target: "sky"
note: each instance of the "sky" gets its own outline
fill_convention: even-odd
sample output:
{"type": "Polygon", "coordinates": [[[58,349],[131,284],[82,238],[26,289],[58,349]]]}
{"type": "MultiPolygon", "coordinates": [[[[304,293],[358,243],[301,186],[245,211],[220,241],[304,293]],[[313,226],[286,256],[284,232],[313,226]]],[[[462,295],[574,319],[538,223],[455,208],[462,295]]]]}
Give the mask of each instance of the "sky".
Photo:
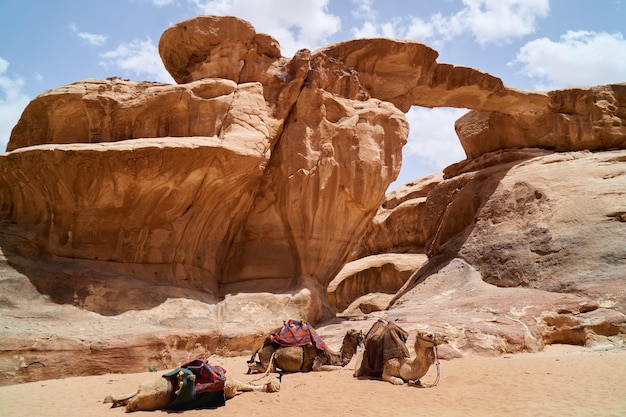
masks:
{"type": "MultiPolygon", "coordinates": [[[[172,0],[3,0],[0,6],[0,152],[5,150],[11,131],[28,103],[43,91],[88,78],[104,79],[113,75],[136,81],[155,81],[175,83],[161,62],[157,48],[159,39],[164,30],[175,23],[201,14],[232,15],[249,21],[257,31],[271,35],[280,43],[282,56],[291,57],[299,48],[313,50],[331,43],[357,38],[380,37],[414,40],[428,44],[440,53],[437,61],[475,68],[500,78],[509,86],[529,90],[549,90],[585,85],[596,85],[626,82],[626,0],[172,0]]],[[[454,121],[466,113],[467,109],[413,107],[407,114],[410,130],[408,141],[403,150],[403,163],[400,175],[390,188],[441,170],[466,158],[454,130],[454,121]]]]}

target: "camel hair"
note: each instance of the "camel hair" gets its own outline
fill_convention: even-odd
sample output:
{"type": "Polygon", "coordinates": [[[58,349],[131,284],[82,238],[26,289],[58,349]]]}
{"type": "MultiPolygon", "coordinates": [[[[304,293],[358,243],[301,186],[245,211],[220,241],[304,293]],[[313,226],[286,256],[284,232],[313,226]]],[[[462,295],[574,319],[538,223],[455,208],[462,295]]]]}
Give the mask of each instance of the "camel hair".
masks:
{"type": "MultiPolygon", "coordinates": [[[[418,330],[416,333],[416,338],[414,346],[415,357],[393,357],[388,359],[383,362],[382,373],[381,379],[396,385],[401,385],[406,383],[418,386],[425,386],[419,380],[427,373],[429,369],[438,359],[435,351],[437,346],[448,342],[448,337],[442,334],[431,332],[418,330]]],[[[363,356],[367,354],[367,342],[365,351],[360,354],[358,358],[354,373],[354,377],[368,376],[368,372],[362,360],[363,356]]]]}
{"type": "Polygon", "coordinates": [[[283,346],[273,341],[270,337],[266,338],[263,345],[253,353],[248,363],[248,373],[259,372],[277,372],[277,369],[285,373],[319,371],[330,371],[343,368],[348,364],[356,352],[358,347],[363,341],[363,332],[351,329],[346,332],[339,352],[331,350],[325,342],[324,349],[320,350],[313,343],[303,346],[283,346]]]}
{"type": "Polygon", "coordinates": [[[400,385],[406,383],[413,383],[420,385],[419,381],[428,371],[431,365],[433,365],[437,359],[434,351],[435,347],[447,342],[447,337],[443,335],[437,335],[434,333],[418,331],[416,337],[414,348],[416,356],[413,358],[396,358],[386,361],[383,369],[382,380],[389,382],[395,385],[400,385]]]}
{"type": "MultiPolygon", "coordinates": [[[[137,390],[131,393],[116,396],[110,395],[105,398],[103,403],[112,403],[111,408],[125,406],[125,412],[165,410],[171,402],[174,388],[168,378],[159,377],[161,378],[145,381],[140,384],[137,390]]],[[[224,398],[228,400],[243,392],[249,392],[253,391],[262,392],[276,392],[280,390],[280,377],[272,377],[267,383],[259,385],[247,384],[226,375],[224,386],[224,398]]]]}

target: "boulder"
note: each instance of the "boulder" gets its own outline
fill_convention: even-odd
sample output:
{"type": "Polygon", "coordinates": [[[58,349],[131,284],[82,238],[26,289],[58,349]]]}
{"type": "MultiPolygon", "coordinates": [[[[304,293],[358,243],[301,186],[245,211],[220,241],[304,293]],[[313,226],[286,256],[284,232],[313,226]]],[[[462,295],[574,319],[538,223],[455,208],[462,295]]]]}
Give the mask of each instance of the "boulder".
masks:
{"type": "MultiPolygon", "coordinates": [[[[383,294],[394,294],[404,285],[411,275],[425,263],[428,258],[423,254],[406,254],[390,253],[369,256],[347,263],[328,286],[327,290],[329,302],[339,313],[344,310],[357,299],[370,293],[375,293],[378,298],[383,294]]],[[[368,311],[361,311],[365,314],[375,310],[369,307],[368,311]]],[[[388,306],[384,305],[382,309],[388,306]]],[[[362,299],[359,304],[363,303],[362,299]]]]}

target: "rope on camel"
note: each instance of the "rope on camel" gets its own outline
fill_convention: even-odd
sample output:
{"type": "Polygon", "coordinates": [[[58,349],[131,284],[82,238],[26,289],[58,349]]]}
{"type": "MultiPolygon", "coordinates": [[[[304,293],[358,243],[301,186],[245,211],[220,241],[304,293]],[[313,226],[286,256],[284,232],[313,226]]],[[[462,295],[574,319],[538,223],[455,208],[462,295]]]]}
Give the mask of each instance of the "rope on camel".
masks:
{"type": "Polygon", "coordinates": [[[260,380],[264,378],[269,375],[274,363],[276,352],[275,350],[271,355],[269,363],[266,369],[265,373],[263,373],[260,377],[253,380],[249,381],[249,383],[252,383],[260,380]]]}

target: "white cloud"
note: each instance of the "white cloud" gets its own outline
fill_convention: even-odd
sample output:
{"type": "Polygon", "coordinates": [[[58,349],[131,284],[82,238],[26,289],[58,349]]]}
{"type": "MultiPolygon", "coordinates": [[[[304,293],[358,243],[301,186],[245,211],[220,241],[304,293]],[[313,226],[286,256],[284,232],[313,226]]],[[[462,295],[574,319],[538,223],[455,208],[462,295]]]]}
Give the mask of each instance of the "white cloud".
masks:
{"type": "Polygon", "coordinates": [[[366,19],[361,28],[352,29],[353,35],[360,36],[365,33],[369,36],[388,36],[391,24],[393,37],[413,39],[420,41],[427,40],[432,43],[437,43],[444,40],[448,41],[469,34],[480,44],[495,43],[506,43],[534,32],[538,19],[546,17],[549,11],[549,0],[462,0],[463,8],[456,13],[450,15],[434,14],[427,19],[411,16],[404,18],[402,24],[396,19],[390,22],[376,23],[376,15],[366,19]]]}
{"type": "Polygon", "coordinates": [[[410,126],[410,133],[404,149],[405,155],[416,157],[430,168],[430,172],[438,172],[449,165],[464,160],[466,156],[454,129],[454,122],[467,112],[467,109],[445,108],[436,108],[432,109],[417,107],[412,107],[406,116],[410,126]]]}
{"type": "Polygon", "coordinates": [[[368,21],[364,21],[361,27],[357,28],[358,27],[351,28],[352,35],[356,38],[369,38],[380,37],[381,33],[379,29],[379,25],[374,22],[368,21]]]}
{"type": "Polygon", "coordinates": [[[443,35],[448,34],[458,36],[467,32],[471,33],[477,42],[481,44],[492,43],[505,43],[517,38],[533,33],[538,18],[547,17],[549,10],[549,0],[463,0],[464,8],[459,12],[448,18],[438,18],[433,20],[439,33],[443,35]]]}
{"type": "Polygon", "coordinates": [[[0,57],[0,152],[4,152],[10,136],[11,131],[17,122],[27,104],[29,103],[30,99],[22,90],[25,84],[23,79],[19,77],[12,77],[6,74],[10,63],[0,57]]]}
{"type": "Polygon", "coordinates": [[[170,4],[173,4],[175,0],[152,0],[153,4],[154,4],[158,7],[162,7],[166,6],[170,4]]]}
{"type": "Polygon", "coordinates": [[[100,54],[102,60],[99,64],[108,69],[113,67],[124,71],[125,76],[132,74],[135,76],[147,76],[149,81],[157,81],[169,83],[174,83],[173,79],[166,70],[159,55],[157,46],[149,37],[145,40],[135,40],[131,42],[119,45],[115,50],[110,51],[100,54]]]}
{"type": "Polygon", "coordinates": [[[435,28],[431,22],[427,22],[420,18],[413,17],[407,29],[406,34],[406,38],[418,40],[433,38],[436,32],[435,28]]]}
{"type": "Polygon", "coordinates": [[[376,16],[376,12],[373,8],[373,0],[352,0],[354,7],[352,10],[352,17],[358,19],[370,19],[376,16]]]}
{"type": "Polygon", "coordinates": [[[258,32],[266,33],[274,37],[280,43],[282,55],[290,57],[299,49],[306,48],[311,50],[326,45],[328,37],[340,31],[340,19],[327,11],[328,0],[309,0],[305,1],[283,0],[188,0],[196,5],[199,12],[205,14],[237,16],[250,22],[258,32]]]}
{"type": "Polygon", "coordinates": [[[610,34],[603,32],[599,33],[586,31],[569,31],[556,41],[545,38],[536,39],[524,45],[518,53],[515,60],[508,65],[522,64],[522,74],[537,80],[536,88],[547,90],[578,85],[593,85],[626,82],[626,41],[621,33],[610,34]]]}
{"type": "Polygon", "coordinates": [[[90,44],[96,46],[103,46],[107,39],[107,36],[99,34],[94,34],[86,32],[79,31],[75,24],[70,24],[70,28],[75,35],[81,39],[85,40],[90,44]]]}

